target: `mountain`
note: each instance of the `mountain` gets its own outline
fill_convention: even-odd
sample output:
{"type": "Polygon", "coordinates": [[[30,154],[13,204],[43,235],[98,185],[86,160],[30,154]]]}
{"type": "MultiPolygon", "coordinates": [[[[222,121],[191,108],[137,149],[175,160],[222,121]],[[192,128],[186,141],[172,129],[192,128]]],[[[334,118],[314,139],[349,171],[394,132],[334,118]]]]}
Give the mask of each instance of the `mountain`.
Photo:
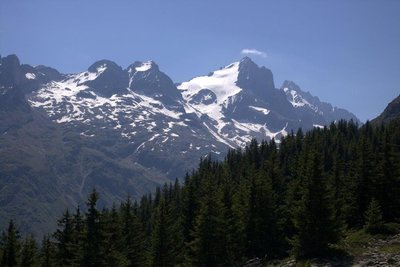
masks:
{"type": "Polygon", "coordinates": [[[333,107],[329,104],[322,102],[317,98],[308,93],[304,93],[299,87],[292,82],[285,82],[280,90],[275,88],[272,72],[264,67],[258,67],[250,58],[246,57],[240,61],[231,64],[206,76],[201,76],[180,84],[178,88],[182,93],[185,103],[185,112],[196,114],[198,118],[202,119],[203,123],[215,137],[219,141],[225,143],[231,147],[242,147],[253,138],[262,139],[277,139],[298,128],[309,129],[315,126],[322,126],[339,119],[353,120],[358,121],[356,116],[347,111],[333,107]]]}
{"type": "Polygon", "coordinates": [[[110,60],[101,60],[94,63],[85,71],[73,74],[63,74],[50,67],[21,64],[15,55],[0,58],[0,191],[0,227],[12,216],[25,223],[22,230],[39,229],[42,233],[48,231],[57,210],[82,204],[93,186],[101,193],[105,205],[120,200],[129,195],[135,198],[151,191],[158,185],[176,178],[182,178],[185,173],[196,167],[200,158],[211,155],[215,158],[222,158],[229,148],[244,147],[252,138],[263,139],[278,139],[299,127],[306,129],[318,127],[343,118],[358,121],[350,112],[336,108],[303,91],[292,82],[285,82],[281,89],[276,89],[271,70],[257,65],[247,57],[210,73],[176,85],[153,61],[135,62],[125,69],[110,60]]]}
{"type": "Polygon", "coordinates": [[[400,95],[397,97],[389,103],[383,112],[376,118],[371,121],[371,124],[379,126],[379,125],[390,122],[391,120],[400,118],[400,95]]]}
{"type": "Polygon", "coordinates": [[[50,119],[46,114],[31,106],[25,97],[25,92],[37,91],[42,82],[63,78],[49,68],[27,68],[19,63],[18,59],[13,56],[0,59],[0,199],[0,225],[5,226],[10,218],[17,218],[21,231],[26,232],[35,229],[36,234],[47,233],[56,226],[54,219],[59,216],[59,212],[67,207],[74,208],[78,205],[83,205],[87,195],[94,186],[107,198],[103,203],[111,203],[115,201],[124,199],[128,194],[136,198],[149,191],[166,181],[165,175],[157,171],[150,170],[134,162],[121,162],[105,148],[98,148],[99,144],[89,142],[75,131],[64,127],[64,125],[50,119]]]}
{"type": "Polygon", "coordinates": [[[318,97],[312,96],[309,92],[305,92],[301,90],[299,86],[292,81],[285,81],[281,87],[281,88],[285,93],[289,102],[290,102],[295,109],[297,117],[300,122],[302,127],[309,128],[317,126],[327,125],[330,122],[338,120],[340,118],[347,120],[353,120],[358,123],[360,122],[355,115],[344,109],[333,106],[328,103],[320,101],[318,97]]]}

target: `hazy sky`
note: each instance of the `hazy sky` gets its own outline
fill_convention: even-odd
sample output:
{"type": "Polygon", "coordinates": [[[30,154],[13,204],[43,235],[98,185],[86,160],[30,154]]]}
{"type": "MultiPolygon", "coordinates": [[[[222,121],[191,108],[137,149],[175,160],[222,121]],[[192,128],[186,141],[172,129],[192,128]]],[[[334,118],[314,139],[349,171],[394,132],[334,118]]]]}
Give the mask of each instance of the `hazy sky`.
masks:
{"type": "Polygon", "coordinates": [[[203,0],[199,1],[183,0],[136,1],[128,0],[91,1],[57,0],[0,0],[0,54],[4,56],[13,53],[18,55],[22,63],[34,65],[42,64],[51,66],[66,73],[86,70],[95,60],[110,59],[125,68],[134,61],[152,59],[177,83],[226,65],[243,57],[242,51],[246,50],[254,61],[271,69],[274,74],[276,87],[280,87],[285,79],[292,80],[305,90],[332,104],[350,110],[362,120],[374,118],[386,107],[387,103],[400,94],[400,0],[365,0],[265,1],[203,0]]]}

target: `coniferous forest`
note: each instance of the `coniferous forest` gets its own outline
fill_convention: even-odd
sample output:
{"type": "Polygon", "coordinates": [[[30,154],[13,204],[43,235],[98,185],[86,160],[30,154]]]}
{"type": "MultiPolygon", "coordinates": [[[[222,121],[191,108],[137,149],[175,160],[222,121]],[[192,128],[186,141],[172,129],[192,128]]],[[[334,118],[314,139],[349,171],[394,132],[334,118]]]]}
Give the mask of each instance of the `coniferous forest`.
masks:
{"type": "Polygon", "coordinates": [[[8,228],[3,231],[0,246],[1,266],[215,266],[242,266],[247,260],[257,257],[261,259],[280,259],[290,255],[300,258],[307,258],[323,256],[342,239],[346,232],[353,229],[363,229],[372,233],[385,231],[385,224],[400,222],[400,119],[375,128],[368,122],[361,127],[352,122],[340,121],[322,129],[316,128],[306,133],[300,130],[285,137],[278,143],[274,141],[257,143],[254,139],[244,150],[230,150],[222,163],[206,157],[201,160],[197,169],[185,176],[182,184],[177,180],[158,189],[152,195],[145,195],[139,200],[128,199],[111,207],[101,209],[96,205],[100,197],[95,189],[88,199],[85,207],[65,211],[58,221],[58,230],[44,237],[39,245],[33,236],[22,236],[18,231],[18,222],[10,221],[8,228]]]}

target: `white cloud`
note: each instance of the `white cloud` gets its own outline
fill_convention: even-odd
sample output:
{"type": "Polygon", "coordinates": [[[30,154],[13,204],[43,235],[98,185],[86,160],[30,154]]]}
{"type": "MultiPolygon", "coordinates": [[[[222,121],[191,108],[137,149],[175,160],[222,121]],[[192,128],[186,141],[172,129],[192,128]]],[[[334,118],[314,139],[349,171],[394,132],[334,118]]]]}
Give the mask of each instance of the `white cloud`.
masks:
{"type": "Polygon", "coordinates": [[[258,49],[242,49],[241,54],[246,55],[255,55],[260,56],[264,58],[268,57],[267,56],[267,54],[265,52],[257,50],[258,49]]]}

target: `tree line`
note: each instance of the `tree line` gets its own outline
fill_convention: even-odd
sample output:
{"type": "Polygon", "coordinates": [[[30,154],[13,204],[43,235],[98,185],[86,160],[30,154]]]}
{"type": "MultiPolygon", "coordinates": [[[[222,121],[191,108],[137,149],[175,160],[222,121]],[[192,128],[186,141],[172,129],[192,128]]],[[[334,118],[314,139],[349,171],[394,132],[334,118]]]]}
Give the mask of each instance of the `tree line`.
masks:
{"type": "Polygon", "coordinates": [[[100,195],[94,190],[89,196],[83,212],[78,206],[74,211],[66,210],[58,221],[58,230],[44,237],[39,246],[32,236],[21,237],[13,220],[3,232],[0,243],[1,266],[193,266],[242,266],[247,260],[257,257],[261,259],[277,259],[293,255],[298,258],[322,257],[350,229],[363,229],[373,232],[383,231],[386,222],[398,222],[400,218],[400,119],[385,125],[374,127],[368,122],[361,127],[352,122],[340,121],[322,129],[316,128],[305,133],[300,129],[295,133],[290,133],[278,143],[273,140],[259,143],[255,140],[243,149],[230,150],[223,161],[215,161],[209,156],[201,159],[198,168],[185,176],[182,185],[178,180],[159,188],[152,194],[145,195],[139,200],[127,199],[118,205],[101,209],[96,205],[100,195]]]}

